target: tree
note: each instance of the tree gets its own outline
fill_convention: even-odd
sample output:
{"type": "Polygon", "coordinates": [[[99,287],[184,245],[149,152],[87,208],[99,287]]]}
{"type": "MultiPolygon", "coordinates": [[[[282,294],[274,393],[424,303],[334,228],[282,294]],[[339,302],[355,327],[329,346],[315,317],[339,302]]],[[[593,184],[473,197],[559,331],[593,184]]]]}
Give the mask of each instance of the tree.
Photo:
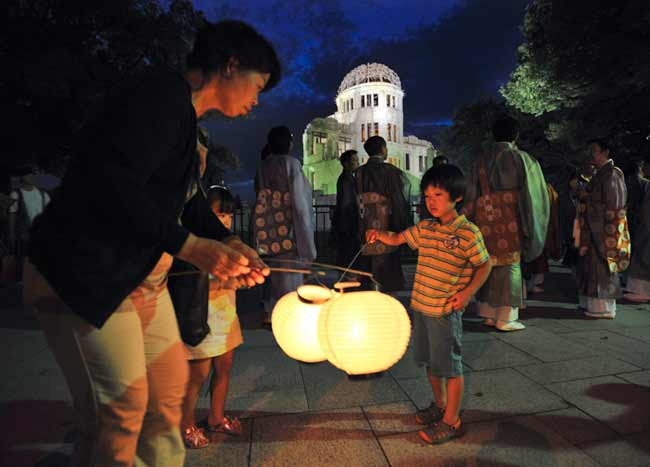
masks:
{"type": "Polygon", "coordinates": [[[72,140],[81,127],[87,122],[107,91],[126,76],[147,66],[163,64],[176,68],[183,67],[182,59],[190,49],[194,32],[204,19],[201,13],[194,10],[190,0],[173,0],[168,10],[164,10],[156,0],[12,0],[8,6],[9,18],[7,29],[8,48],[3,51],[6,79],[2,87],[7,96],[8,128],[12,140],[3,158],[8,173],[11,168],[29,161],[37,163],[43,169],[58,172],[63,170],[72,140]]]}
{"type": "Polygon", "coordinates": [[[492,141],[491,134],[491,127],[497,117],[505,113],[507,109],[504,103],[491,99],[486,99],[462,107],[457,110],[452,119],[453,125],[441,131],[439,153],[446,156],[455,164],[467,171],[476,159],[486,151],[492,141]]]}
{"type": "Polygon", "coordinates": [[[238,170],[241,164],[238,155],[225,146],[209,143],[206,164],[206,169],[203,178],[205,185],[208,186],[222,184],[224,179],[225,170],[238,170]]]}
{"type": "Polygon", "coordinates": [[[519,48],[519,64],[508,83],[500,90],[509,105],[526,114],[540,117],[545,125],[545,136],[550,146],[578,157],[589,138],[601,137],[610,140],[620,158],[638,156],[649,150],[647,137],[650,133],[650,63],[647,59],[647,48],[650,41],[650,4],[645,0],[629,0],[621,3],[604,0],[577,0],[569,2],[561,0],[535,0],[530,5],[523,21],[523,30],[526,40],[519,48]]]}

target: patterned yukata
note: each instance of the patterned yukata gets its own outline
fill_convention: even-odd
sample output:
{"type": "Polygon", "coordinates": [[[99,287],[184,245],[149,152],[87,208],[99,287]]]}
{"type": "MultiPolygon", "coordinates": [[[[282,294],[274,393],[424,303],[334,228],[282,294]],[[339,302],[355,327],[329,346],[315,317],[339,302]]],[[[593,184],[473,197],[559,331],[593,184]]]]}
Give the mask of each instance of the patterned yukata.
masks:
{"type": "Polygon", "coordinates": [[[622,171],[614,166],[614,161],[610,160],[600,167],[587,186],[587,196],[579,206],[580,248],[587,247],[586,255],[578,257],[576,273],[580,306],[586,309],[586,316],[605,318],[614,318],[616,314],[616,298],[620,296],[620,283],[618,273],[626,269],[629,263],[626,255],[629,255],[629,235],[626,218],[625,207],[627,192],[622,171]]]}
{"type": "MultiPolygon", "coordinates": [[[[290,215],[286,216],[288,222],[287,235],[295,244],[286,250],[273,248],[273,241],[269,249],[261,249],[262,244],[268,244],[267,238],[259,238],[255,239],[257,247],[262,254],[274,254],[272,258],[295,260],[310,262],[314,260],[317,255],[314,238],[314,226],[312,214],[312,189],[302,170],[300,162],[295,158],[289,155],[279,155],[271,154],[262,162],[257,174],[258,190],[270,190],[274,199],[276,194],[282,194],[282,201],[290,206],[290,215]]],[[[303,274],[297,273],[272,272],[269,277],[265,294],[264,305],[267,319],[270,319],[273,308],[279,299],[286,294],[296,290],[303,282],[303,274]]],[[[260,202],[259,198],[255,208],[258,209],[260,202]]],[[[272,237],[273,233],[269,231],[268,236],[272,237]]],[[[282,236],[283,232],[277,234],[282,236]]]]}
{"type": "MultiPolygon", "coordinates": [[[[486,158],[486,167],[490,190],[494,192],[505,191],[518,191],[518,214],[521,249],[519,256],[523,262],[530,262],[542,254],[546,238],[550,210],[547,186],[539,163],[528,154],[509,142],[498,142],[486,158]]],[[[523,306],[522,273],[520,263],[495,266],[493,261],[493,268],[489,277],[476,296],[479,306],[479,315],[485,318],[505,322],[517,321],[519,308],[523,306]]],[[[481,195],[479,176],[479,162],[474,165],[468,185],[464,211],[473,219],[474,203],[481,195]]]]}

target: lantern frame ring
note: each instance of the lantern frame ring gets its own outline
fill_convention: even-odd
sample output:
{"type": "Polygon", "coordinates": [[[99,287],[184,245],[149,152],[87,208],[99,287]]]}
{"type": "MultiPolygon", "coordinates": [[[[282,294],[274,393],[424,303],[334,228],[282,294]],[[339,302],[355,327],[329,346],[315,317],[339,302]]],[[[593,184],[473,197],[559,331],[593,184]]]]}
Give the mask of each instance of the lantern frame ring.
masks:
{"type": "Polygon", "coordinates": [[[323,304],[327,302],[333,298],[333,294],[327,287],[320,285],[308,285],[299,286],[296,290],[297,298],[303,303],[311,305],[319,305],[323,304]],[[305,294],[311,293],[315,295],[310,298],[306,298],[305,294]],[[317,295],[323,293],[322,297],[317,295]]]}

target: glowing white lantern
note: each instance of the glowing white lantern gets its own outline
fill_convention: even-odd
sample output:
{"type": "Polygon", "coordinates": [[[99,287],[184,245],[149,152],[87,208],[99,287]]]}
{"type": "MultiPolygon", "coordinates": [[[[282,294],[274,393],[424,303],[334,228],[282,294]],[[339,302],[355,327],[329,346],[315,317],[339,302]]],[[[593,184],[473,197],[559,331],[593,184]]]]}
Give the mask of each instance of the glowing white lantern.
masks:
{"type": "Polygon", "coordinates": [[[323,286],[305,285],[298,288],[298,292],[291,292],[283,296],[274,307],[272,315],[272,330],[276,340],[281,348],[290,358],[309,363],[325,361],[326,357],[319,343],[318,336],[318,321],[322,306],[326,302],[333,296],[333,292],[323,286]]]}
{"type": "Polygon", "coordinates": [[[375,373],[386,370],[399,361],[406,351],[410,337],[411,327],[408,315],[403,305],[393,297],[376,291],[360,291],[338,295],[324,304],[318,322],[318,340],[327,358],[333,365],[351,375],[375,373]]]}

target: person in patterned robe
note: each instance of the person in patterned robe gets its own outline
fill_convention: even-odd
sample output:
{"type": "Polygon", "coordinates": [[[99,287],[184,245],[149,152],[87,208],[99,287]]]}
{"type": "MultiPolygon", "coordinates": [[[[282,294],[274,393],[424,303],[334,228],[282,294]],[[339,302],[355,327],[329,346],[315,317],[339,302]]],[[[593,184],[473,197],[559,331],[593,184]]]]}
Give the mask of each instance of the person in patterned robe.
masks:
{"type": "MultiPolygon", "coordinates": [[[[312,215],[312,192],[311,187],[302,170],[300,162],[289,154],[293,146],[293,136],[287,126],[273,127],[267,137],[270,153],[261,163],[256,176],[259,190],[270,190],[271,203],[277,203],[283,206],[288,206],[283,214],[282,225],[257,232],[258,236],[255,240],[258,251],[263,255],[277,259],[302,261],[307,263],[313,261],[317,255],[314,238],[314,225],[312,215]]],[[[303,275],[298,273],[274,272],[269,276],[267,293],[264,294],[265,324],[270,325],[273,307],[282,296],[297,289],[303,282],[303,275]]],[[[254,209],[260,209],[260,197],[254,209]]]]}
{"type": "Polygon", "coordinates": [[[616,298],[620,296],[620,283],[618,273],[626,269],[629,263],[630,248],[625,209],[627,192],[623,174],[610,158],[609,144],[601,140],[590,141],[591,158],[597,170],[587,186],[586,196],[578,208],[580,229],[579,253],[576,274],[578,286],[579,307],[583,309],[586,316],[592,318],[614,318],[616,314],[616,298]]]}
{"type": "MultiPolygon", "coordinates": [[[[386,141],[381,136],[372,136],[364,143],[364,148],[369,157],[368,161],[357,169],[355,174],[358,197],[368,193],[378,194],[386,199],[389,207],[389,220],[385,230],[401,232],[413,224],[409,205],[410,193],[410,184],[404,172],[393,165],[386,162],[388,154],[386,141]]],[[[358,260],[359,269],[372,273],[375,280],[379,283],[382,292],[389,293],[405,289],[405,280],[401,265],[400,252],[396,250],[385,254],[369,255],[362,254],[358,260]]],[[[363,226],[363,219],[360,219],[359,241],[365,243],[365,230],[363,226]]],[[[364,286],[369,287],[369,283],[364,286]]]]}
{"type": "MultiPolygon", "coordinates": [[[[339,159],[342,166],[343,170],[337,181],[336,198],[336,203],[333,220],[333,228],[336,236],[337,254],[337,263],[339,266],[346,267],[353,261],[360,247],[358,228],[358,218],[359,216],[354,171],[358,168],[359,164],[358,155],[356,150],[347,150],[341,154],[339,159]]],[[[348,275],[349,280],[355,277],[351,275],[348,275]]]]}
{"type": "MultiPolygon", "coordinates": [[[[490,226],[483,224],[477,219],[475,223],[481,228],[490,252],[493,268],[489,278],[476,295],[479,316],[485,318],[484,325],[493,326],[502,331],[514,331],[524,329],[525,325],[519,322],[519,310],[523,305],[523,281],[521,267],[521,262],[529,262],[541,255],[545,244],[550,211],[547,186],[539,163],[528,154],[518,148],[515,143],[519,133],[517,120],[507,116],[499,119],[492,128],[495,143],[484,159],[490,193],[509,192],[503,195],[504,203],[512,197],[516,198],[514,218],[515,223],[511,231],[519,232],[519,248],[502,257],[491,246],[490,236],[502,237],[496,228],[493,233],[490,226]]],[[[483,195],[479,175],[481,164],[480,160],[474,164],[468,188],[464,210],[470,219],[474,220],[479,199],[483,195]]]]}
{"type": "Polygon", "coordinates": [[[628,279],[624,296],[626,299],[639,302],[650,302],[650,180],[643,179],[641,183],[641,189],[642,193],[640,206],[636,214],[638,217],[639,221],[636,225],[632,244],[633,248],[630,267],[628,271],[628,279]]]}

